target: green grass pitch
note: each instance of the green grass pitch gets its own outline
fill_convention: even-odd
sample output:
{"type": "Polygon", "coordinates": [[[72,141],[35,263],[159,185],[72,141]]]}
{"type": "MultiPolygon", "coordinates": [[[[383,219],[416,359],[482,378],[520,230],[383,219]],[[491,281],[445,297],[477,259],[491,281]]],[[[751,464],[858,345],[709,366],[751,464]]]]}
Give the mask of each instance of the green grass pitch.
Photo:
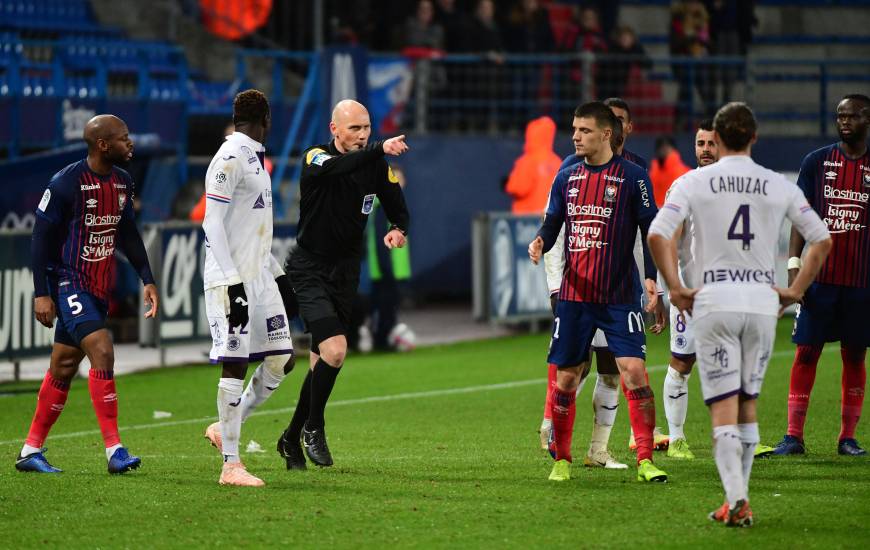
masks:
{"type": "MultiPolygon", "coordinates": [[[[698,459],[690,462],[671,460],[656,452],[657,463],[672,475],[667,485],[634,482],[634,471],[591,470],[575,462],[572,481],[560,484],[547,481],[552,461],[537,445],[544,394],[547,335],[526,336],[427,348],[403,355],[351,356],[341,374],[327,410],[327,433],[337,465],[331,468],[288,473],[273,446],[289,418],[305,368],[297,368],[268,402],[243,425],[242,446],[255,439],[267,452],[242,454],[250,470],[267,481],[264,489],[225,488],[217,484],[221,458],[202,436],[205,426],[214,418],[218,369],[209,366],[157,370],[117,378],[123,442],[144,460],[140,470],[121,476],[109,476],[85,380],[75,380],[65,411],[47,442],[49,460],[66,471],[56,476],[21,474],[12,468],[35,407],[35,394],[8,392],[23,385],[0,387],[0,457],[0,547],[183,547],[304,545],[318,548],[377,547],[562,547],[569,548],[648,547],[708,547],[719,543],[749,547],[862,547],[870,541],[870,459],[839,457],[835,452],[839,426],[840,362],[837,344],[827,346],[819,369],[807,426],[807,457],[759,460],[753,471],[750,494],[757,523],[752,529],[732,530],[710,523],[705,515],[722,502],[720,483],[711,456],[709,417],[701,398],[697,375],[690,380],[690,405],[686,431],[698,459]],[[154,410],[172,412],[171,418],[153,419],[154,410]]],[[[789,369],[794,351],[789,339],[790,322],[783,320],[760,404],[761,441],[772,445],[784,434],[789,369]]],[[[668,337],[648,337],[650,376],[657,399],[658,424],[666,428],[661,396],[668,337]]],[[[591,429],[591,383],[579,397],[574,446],[575,456],[583,456],[591,429]]],[[[617,457],[629,462],[627,408],[623,399],[610,444],[617,457]]],[[[869,445],[865,421],[856,437],[869,445]]]]}

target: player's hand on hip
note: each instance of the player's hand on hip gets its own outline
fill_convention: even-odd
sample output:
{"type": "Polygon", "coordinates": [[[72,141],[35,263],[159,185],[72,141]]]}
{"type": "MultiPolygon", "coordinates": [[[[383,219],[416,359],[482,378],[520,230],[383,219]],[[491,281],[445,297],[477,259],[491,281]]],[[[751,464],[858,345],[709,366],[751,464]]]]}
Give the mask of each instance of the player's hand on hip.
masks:
{"type": "Polygon", "coordinates": [[[694,302],[694,298],[698,291],[698,289],[690,289],[682,286],[675,289],[670,289],[670,302],[682,313],[691,315],[694,302]]]}
{"type": "Polygon", "coordinates": [[[793,304],[798,303],[802,300],[803,296],[791,287],[785,288],[774,287],[774,290],[778,293],[780,306],[779,315],[781,317],[786,308],[793,304]]]}
{"type": "Polygon", "coordinates": [[[383,144],[383,149],[385,154],[394,156],[398,156],[406,152],[410,148],[405,142],[405,135],[400,135],[395,137],[385,140],[383,144]]]}
{"type": "Polygon", "coordinates": [[[537,265],[541,259],[543,252],[543,241],[542,237],[538,236],[529,244],[528,253],[531,260],[534,265],[537,265]]]}
{"type": "Polygon", "coordinates": [[[403,247],[406,243],[406,237],[400,230],[396,229],[392,229],[384,236],[383,241],[385,245],[388,249],[399,248],[403,247]]]}
{"type": "Polygon", "coordinates": [[[48,296],[40,296],[34,298],[34,313],[37,320],[43,325],[48,328],[52,328],[54,319],[56,316],[56,309],[53,300],[48,296]]]}
{"type": "Polygon", "coordinates": [[[151,306],[144,314],[144,318],[154,318],[157,316],[159,304],[159,297],[156,286],[153,284],[149,284],[144,286],[143,292],[144,296],[143,304],[151,306]]]}
{"type": "Polygon", "coordinates": [[[248,307],[248,301],[243,283],[240,283],[229,286],[227,290],[229,299],[229,314],[227,315],[229,327],[231,333],[233,328],[237,326],[243,328],[247,325],[249,320],[248,307]]]}
{"type": "Polygon", "coordinates": [[[659,301],[656,282],[651,279],[644,279],[644,288],[648,302],[646,308],[645,308],[647,312],[653,312],[655,309],[659,301]]]}

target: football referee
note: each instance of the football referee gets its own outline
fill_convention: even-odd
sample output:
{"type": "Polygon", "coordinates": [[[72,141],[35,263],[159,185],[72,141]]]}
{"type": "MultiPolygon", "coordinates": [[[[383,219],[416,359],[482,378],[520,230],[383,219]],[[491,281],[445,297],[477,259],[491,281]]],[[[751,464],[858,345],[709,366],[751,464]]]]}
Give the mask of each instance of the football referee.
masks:
{"type": "Polygon", "coordinates": [[[318,466],[331,466],[333,462],[324,431],[324,412],[326,403],[345,359],[352,304],[358,288],[365,227],[377,197],[392,225],[382,241],[389,248],[405,246],[409,215],[402,190],[384,155],[399,156],[409,149],[402,135],[380,142],[368,143],[371,132],[370,118],[365,106],[353,100],[342,100],[335,106],[329,127],[333,138],[329,143],[314,146],[304,151],[302,160],[300,217],[296,247],[291,251],[285,269],[298,298],[300,314],[311,337],[310,368],[301,388],[299,399],[291,422],[278,441],[277,450],[286,461],[288,469],[306,469],[302,446],[310,460],[318,466]]]}

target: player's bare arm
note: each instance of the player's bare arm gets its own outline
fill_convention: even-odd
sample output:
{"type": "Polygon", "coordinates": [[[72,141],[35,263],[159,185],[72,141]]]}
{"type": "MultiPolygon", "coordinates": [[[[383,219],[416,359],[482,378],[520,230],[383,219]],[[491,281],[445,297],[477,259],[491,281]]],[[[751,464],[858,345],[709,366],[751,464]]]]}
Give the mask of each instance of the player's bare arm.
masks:
{"type": "Polygon", "coordinates": [[[651,252],[658,268],[670,290],[670,302],[683,313],[691,314],[694,300],[697,289],[690,289],[683,286],[678,276],[677,259],[675,251],[672,245],[672,240],[655,233],[649,233],[648,240],[651,252]]]}
{"type": "Polygon", "coordinates": [[[800,261],[799,261],[806,243],[805,239],[796,228],[792,227],[789,242],[789,254],[788,283],[790,287],[792,285],[800,267],[800,261]],[[791,258],[799,258],[796,267],[792,267],[792,262],[791,258]]]}

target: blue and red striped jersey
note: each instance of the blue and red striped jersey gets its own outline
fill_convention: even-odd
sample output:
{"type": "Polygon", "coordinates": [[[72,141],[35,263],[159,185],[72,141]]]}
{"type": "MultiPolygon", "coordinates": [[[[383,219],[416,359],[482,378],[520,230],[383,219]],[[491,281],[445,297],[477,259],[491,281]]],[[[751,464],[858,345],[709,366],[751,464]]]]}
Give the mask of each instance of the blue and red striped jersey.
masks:
{"type": "MultiPolygon", "coordinates": [[[[644,158],[629,150],[624,148],[621,157],[637,165],[643,169],[648,171],[648,165],[644,158]]],[[[560,166],[560,170],[569,167],[582,161],[583,157],[577,155],[572,153],[564,158],[560,166]]]]}
{"type": "MultiPolygon", "coordinates": [[[[649,179],[645,170],[619,156],[615,156],[602,166],[592,166],[583,161],[560,171],[554,180],[544,222],[539,234],[543,238],[545,252],[551,248],[563,224],[565,228],[564,252],[566,260],[559,299],[580,302],[618,304],[636,303],[641,293],[639,276],[633,252],[636,237],[639,227],[645,243],[647,229],[658,211],[648,188],[649,179]]],[[[655,279],[655,270],[651,268],[644,276],[655,279]]]]}
{"type": "Polygon", "coordinates": [[[818,283],[864,288],[870,287],[870,232],[868,228],[868,209],[870,205],[870,150],[856,160],[848,158],[837,143],[815,150],[805,157],[802,163],[797,183],[804,193],[809,203],[825,222],[831,235],[833,246],[816,279],[818,283]]]}
{"type": "Polygon", "coordinates": [[[72,291],[88,292],[103,300],[107,299],[114,281],[115,265],[113,257],[118,238],[118,225],[124,220],[133,220],[133,181],[129,174],[121,168],[113,167],[111,174],[104,176],[93,172],[84,159],[67,166],[52,177],[39,205],[36,214],[58,228],[62,245],[47,266],[48,276],[52,283],[59,286],[72,285],[72,291]]]}

